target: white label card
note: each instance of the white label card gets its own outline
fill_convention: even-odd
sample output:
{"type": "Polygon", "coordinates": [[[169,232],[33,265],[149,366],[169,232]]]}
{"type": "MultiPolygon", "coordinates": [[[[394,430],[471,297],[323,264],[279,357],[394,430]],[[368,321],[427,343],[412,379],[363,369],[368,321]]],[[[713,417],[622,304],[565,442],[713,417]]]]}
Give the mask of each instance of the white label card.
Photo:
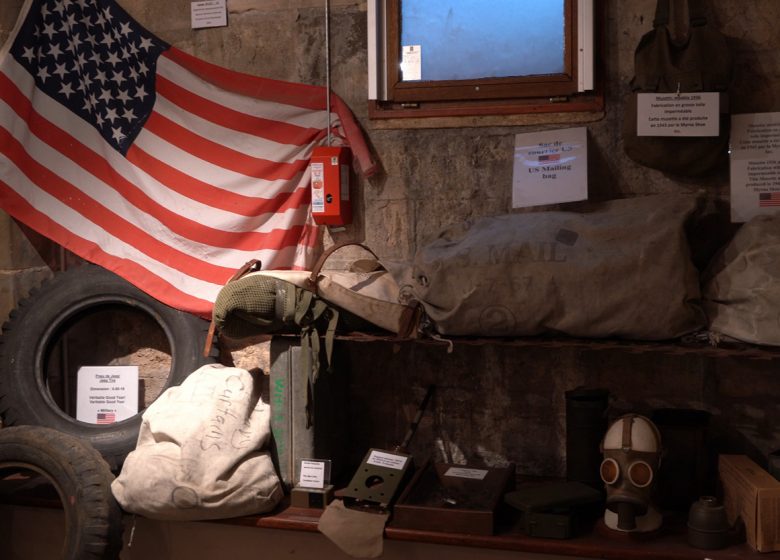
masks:
{"type": "Polygon", "coordinates": [[[205,0],[201,1],[191,2],[191,27],[194,29],[227,26],[227,13],[226,0],[205,0]]]}
{"type": "Polygon", "coordinates": [[[324,461],[318,461],[302,460],[299,481],[299,487],[322,489],[325,485],[326,470],[324,461]]]}
{"type": "Polygon", "coordinates": [[[637,94],[637,136],[645,136],[699,137],[719,135],[720,93],[716,92],[700,92],[694,93],[637,94]]]}
{"type": "Polygon", "coordinates": [[[444,476],[479,480],[483,480],[488,473],[488,470],[479,469],[456,467],[450,467],[444,474],[444,476]]]}
{"type": "Polygon", "coordinates": [[[367,463],[371,465],[385,467],[398,470],[402,470],[407,462],[408,457],[380,451],[376,450],[372,450],[367,461],[367,463]]]}
{"type": "Polygon", "coordinates": [[[138,366],[82,366],[77,373],[77,391],[76,414],[77,420],[93,424],[110,424],[124,420],[138,413],[138,388],[139,370],[138,366]]]}
{"type": "Polygon", "coordinates": [[[401,64],[402,80],[407,81],[422,80],[421,53],[421,45],[409,45],[407,46],[402,46],[402,60],[401,64]]]}
{"type": "Polygon", "coordinates": [[[732,115],[731,123],[730,178],[731,200],[731,220],[736,223],[745,222],[757,215],[774,214],[780,209],[780,112],[732,115]]]}
{"type": "Polygon", "coordinates": [[[516,134],[515,141],[512,192],[512,204],[513,208],[534,206],[582,200],[587,199],[588,193],[587,176],[587,128],[582,127],[520,134],[516,134]]]}
{"type": "Polygon", "coordinates": [[[319,212],[321,213],[325,211],[324,171],[324,164],[319,162],[315,163],[311,163],[311,184],[312,206],[312,212],[319,212]]]}

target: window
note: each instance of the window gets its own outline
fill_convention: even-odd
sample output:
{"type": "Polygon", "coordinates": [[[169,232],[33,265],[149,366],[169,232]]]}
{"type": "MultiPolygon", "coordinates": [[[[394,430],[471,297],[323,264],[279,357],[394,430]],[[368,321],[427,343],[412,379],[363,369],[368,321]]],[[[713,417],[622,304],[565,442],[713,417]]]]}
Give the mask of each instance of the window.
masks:
{"type": "Polygon", "coordinates": [[[436,0],[370,0],[368,14],[369,46],[369,98],[371,102],[371,117],[437,116],[597,110],[601,108],[601,97],[594,87],[593,50],[595,0],[436,0]]]}

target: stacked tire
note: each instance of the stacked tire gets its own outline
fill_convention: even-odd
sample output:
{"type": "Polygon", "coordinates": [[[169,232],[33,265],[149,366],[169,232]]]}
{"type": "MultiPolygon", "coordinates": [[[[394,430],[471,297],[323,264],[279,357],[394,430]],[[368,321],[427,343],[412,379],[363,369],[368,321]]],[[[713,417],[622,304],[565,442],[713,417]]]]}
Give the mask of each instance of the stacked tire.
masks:
{"type": "Polygon", "coordinates": [[[65,517],[65,540],[62,546],[61,558],[68,560],[97,560],[118,558],[122,545],[122,512],[112,494],[110,486],[114,478],[108,465],[94,448],[84,441],[52,429],[38,426],[21,426],[0,429],[0,481],[8,474],[23,473],[28,476],[42,477],[57,491],[65,517]]]}
{"type": "Polygon", "coordinates": [[[48,390],[46,375],[48,356],[66,324],[85,314],[108,308],[125,307],[149,316],[164,332],[170,348],[171,368],[163,388],[179,384],[191,373],[206,363],[213,363],[217,356],[203,357],[203,348],[208,329],[208,321],[164,305],[112,272],[94,265],[83,265],[55,275],[21,302],[4,325],[0,339],[0,416],[6,425],[31,425],[48,427],[87,441],[102,454],[113,470],[118,470],[125,456],[134,449],[141,421],[141,413],[116,423],[104,425],[82,422],[63,411],[48,390]]]}

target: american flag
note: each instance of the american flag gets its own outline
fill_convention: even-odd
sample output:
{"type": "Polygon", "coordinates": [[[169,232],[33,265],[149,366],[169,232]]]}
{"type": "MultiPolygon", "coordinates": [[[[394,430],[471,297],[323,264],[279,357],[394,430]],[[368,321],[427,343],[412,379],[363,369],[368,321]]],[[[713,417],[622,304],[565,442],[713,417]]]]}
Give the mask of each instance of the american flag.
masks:
{"type": "Polygon", "coordinates": [[[560,154],[551,154],[547,155],[542,155],[538,157],[538,161],[540,162],[559,161],[560,159],[560,154]]]}
{"type": "Polygon", "coordinates": [[[116,422],[116,416],[114,412],[98,412],[96,416],[96,424],[111,424],[116,422]]]}
{"type": "MultiPolygon", "coordinates": [[[[324,143],[327,132],[326,93],[324,88],[254,77],[217,67],[172,47],[145,30],[112,0],[30,0],[26,4],[8,43],[0,49],[0,207],[17,219],[84,258],[114,271],[156,298],[179,309],[208,316],[217,293],[234,272],[251,258],[261,260],[264,269],[308,269],[319,238],[311,217],[308,161],[313,147],[324,143]]],[[[345,104],[333,94],[331,122],[335,143],[350,145],[362,172],[369,175],[374,167],[359,127],[345,104]]]]}
{"type": "Polygon", "coordinates": [[[780,206],[780,192],[772,192],[770,193],[759,193],[759,207],[780,206]]]}

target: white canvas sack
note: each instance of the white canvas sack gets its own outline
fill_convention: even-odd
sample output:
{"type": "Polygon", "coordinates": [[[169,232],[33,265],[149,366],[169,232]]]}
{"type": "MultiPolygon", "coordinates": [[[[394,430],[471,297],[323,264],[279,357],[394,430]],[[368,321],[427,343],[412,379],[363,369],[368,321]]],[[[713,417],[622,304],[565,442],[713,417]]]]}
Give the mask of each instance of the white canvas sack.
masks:
{"type": "Polygon", "coordinates": [[[713,333],[746,342],[771,345],[780,345],[780,214],[756,216],[742,226],[731,241],[711,262],[704,276],[703,305],[708,318],[708,327],[713,333]]]}
{"type": "Polygon", "coordinates": [[[260,384],[254,382],[253,375],[243,369],[212,364],[204,366],[193,373],[179,386],[167,389],[144,413],[136,449],[129,454],[118,477],[112,484],[113,495],[126,511],[161,520],[204,520],[262,513],[274,508],[283,494],[269,451],[265,449],[270,437],[270,406],[260,398],[260,384]]]}

